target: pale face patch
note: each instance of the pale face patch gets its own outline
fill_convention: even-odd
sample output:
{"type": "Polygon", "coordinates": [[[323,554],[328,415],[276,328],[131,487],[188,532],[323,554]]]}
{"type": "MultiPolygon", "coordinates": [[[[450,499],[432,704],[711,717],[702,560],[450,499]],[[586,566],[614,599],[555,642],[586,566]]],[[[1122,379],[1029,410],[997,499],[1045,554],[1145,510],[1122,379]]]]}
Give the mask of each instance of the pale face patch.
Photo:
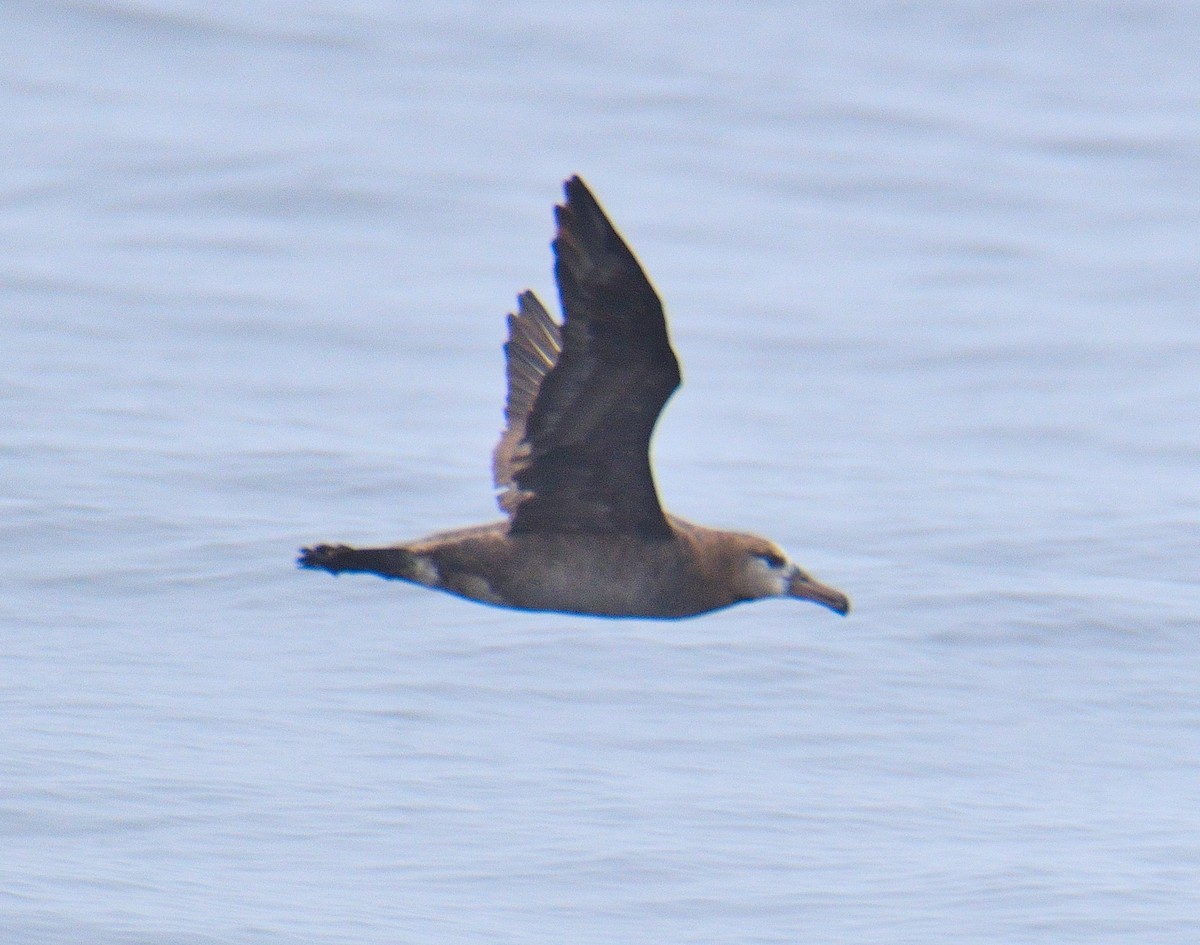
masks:
{"type": "Polygon", "coordinates": [[[790,574],[793,565],[782,553],[766,557],[759,555],[748,555],[743,573],[743,579],[748,595],[757,598],[787,595],[790,574]]]}

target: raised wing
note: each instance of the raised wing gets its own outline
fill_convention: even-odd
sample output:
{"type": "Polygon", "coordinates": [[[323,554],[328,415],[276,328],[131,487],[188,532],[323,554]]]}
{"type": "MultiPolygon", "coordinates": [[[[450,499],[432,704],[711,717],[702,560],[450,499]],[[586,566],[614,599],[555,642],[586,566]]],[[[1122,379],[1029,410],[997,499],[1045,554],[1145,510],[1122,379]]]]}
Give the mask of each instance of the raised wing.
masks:
{"type": "MultiPolygon", "coordinates": [[[[498,484],[509,486],[500,503],[510,514],[512,532],[634,532],[648,537],[670,534],[656,491],[649,459],[649,441],[662,408],[680,382],[679,364],[671,347],[661,302],[637,261],[581,179],[574,176],[565,183],[566,203],[556,207],[555,272],[565,318],[561,331],[561,350],[543,378],[517,438],[515,419],[525,388],[513,398],[514,355],[526,362],[535,346],[526,340],[526,327],[547,333],[539,315],[530,311],[527,326],[517,314],[509,344],[509,427],[496,451],[495,467],[498,484]]],[[[520,385],[532,382],[537,372],[522,367],[515,375],[520,385]]],[[[537,349],[535,357],[550,356],[548,346],[537,349]]]]}

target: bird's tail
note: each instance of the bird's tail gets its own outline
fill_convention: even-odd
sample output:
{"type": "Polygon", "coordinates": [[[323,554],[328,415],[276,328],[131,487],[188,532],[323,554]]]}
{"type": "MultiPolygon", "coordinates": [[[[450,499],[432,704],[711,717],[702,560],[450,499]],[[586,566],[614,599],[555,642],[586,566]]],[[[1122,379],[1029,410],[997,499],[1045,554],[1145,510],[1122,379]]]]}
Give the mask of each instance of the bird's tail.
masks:
{"type": "Polygon", "coordinates": [[[359,572],[374,573],[386,577],[413,580],[418,566],[417,556],[402,548],[386,547],[357,549],[346,545],[318,545],[302,549],[297,561],[298,566],[302,568],[325,570],[334,575],[344,572],[359,572]]]}

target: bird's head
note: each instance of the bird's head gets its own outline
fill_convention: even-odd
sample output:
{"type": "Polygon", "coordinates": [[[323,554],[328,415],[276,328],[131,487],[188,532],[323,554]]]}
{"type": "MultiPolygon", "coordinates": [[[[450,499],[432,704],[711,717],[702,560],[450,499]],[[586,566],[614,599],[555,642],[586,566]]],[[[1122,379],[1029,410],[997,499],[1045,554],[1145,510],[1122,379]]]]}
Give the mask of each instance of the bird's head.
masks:
{"type": "Polygon", "coordinates": [[[749,600],[781,596],[810,600],[843,615],[850,610],[850,601],[846,595],[832,587],[819,582],[792,561],[784,551],[775,543],[757,536],[745,535],[737,567],[739,588],[743,600],[749,600]]]}

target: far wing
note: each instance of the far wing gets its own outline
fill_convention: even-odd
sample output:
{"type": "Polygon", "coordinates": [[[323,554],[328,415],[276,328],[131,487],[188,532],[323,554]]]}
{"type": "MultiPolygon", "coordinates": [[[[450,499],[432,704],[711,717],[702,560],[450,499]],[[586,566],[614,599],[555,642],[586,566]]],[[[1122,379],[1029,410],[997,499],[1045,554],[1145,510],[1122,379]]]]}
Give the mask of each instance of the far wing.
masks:
{"type": "Polygon", "coordinates": [[[510,515],[529,494],[521,492],[514,479],[515,472],[529,461],[531,448],[525,439],[527,421],[545,376],[557,363],[562,345],[560,326],[552,318],[532,291],[527,291],[518,296],[518,311],[508,317],[509,339],[504,346],[507,363],[507,399],[505,413],[507,425],[493,453],[493,476],[496,487],[502,490],[497,498],[502,509],[510,515]]]}

